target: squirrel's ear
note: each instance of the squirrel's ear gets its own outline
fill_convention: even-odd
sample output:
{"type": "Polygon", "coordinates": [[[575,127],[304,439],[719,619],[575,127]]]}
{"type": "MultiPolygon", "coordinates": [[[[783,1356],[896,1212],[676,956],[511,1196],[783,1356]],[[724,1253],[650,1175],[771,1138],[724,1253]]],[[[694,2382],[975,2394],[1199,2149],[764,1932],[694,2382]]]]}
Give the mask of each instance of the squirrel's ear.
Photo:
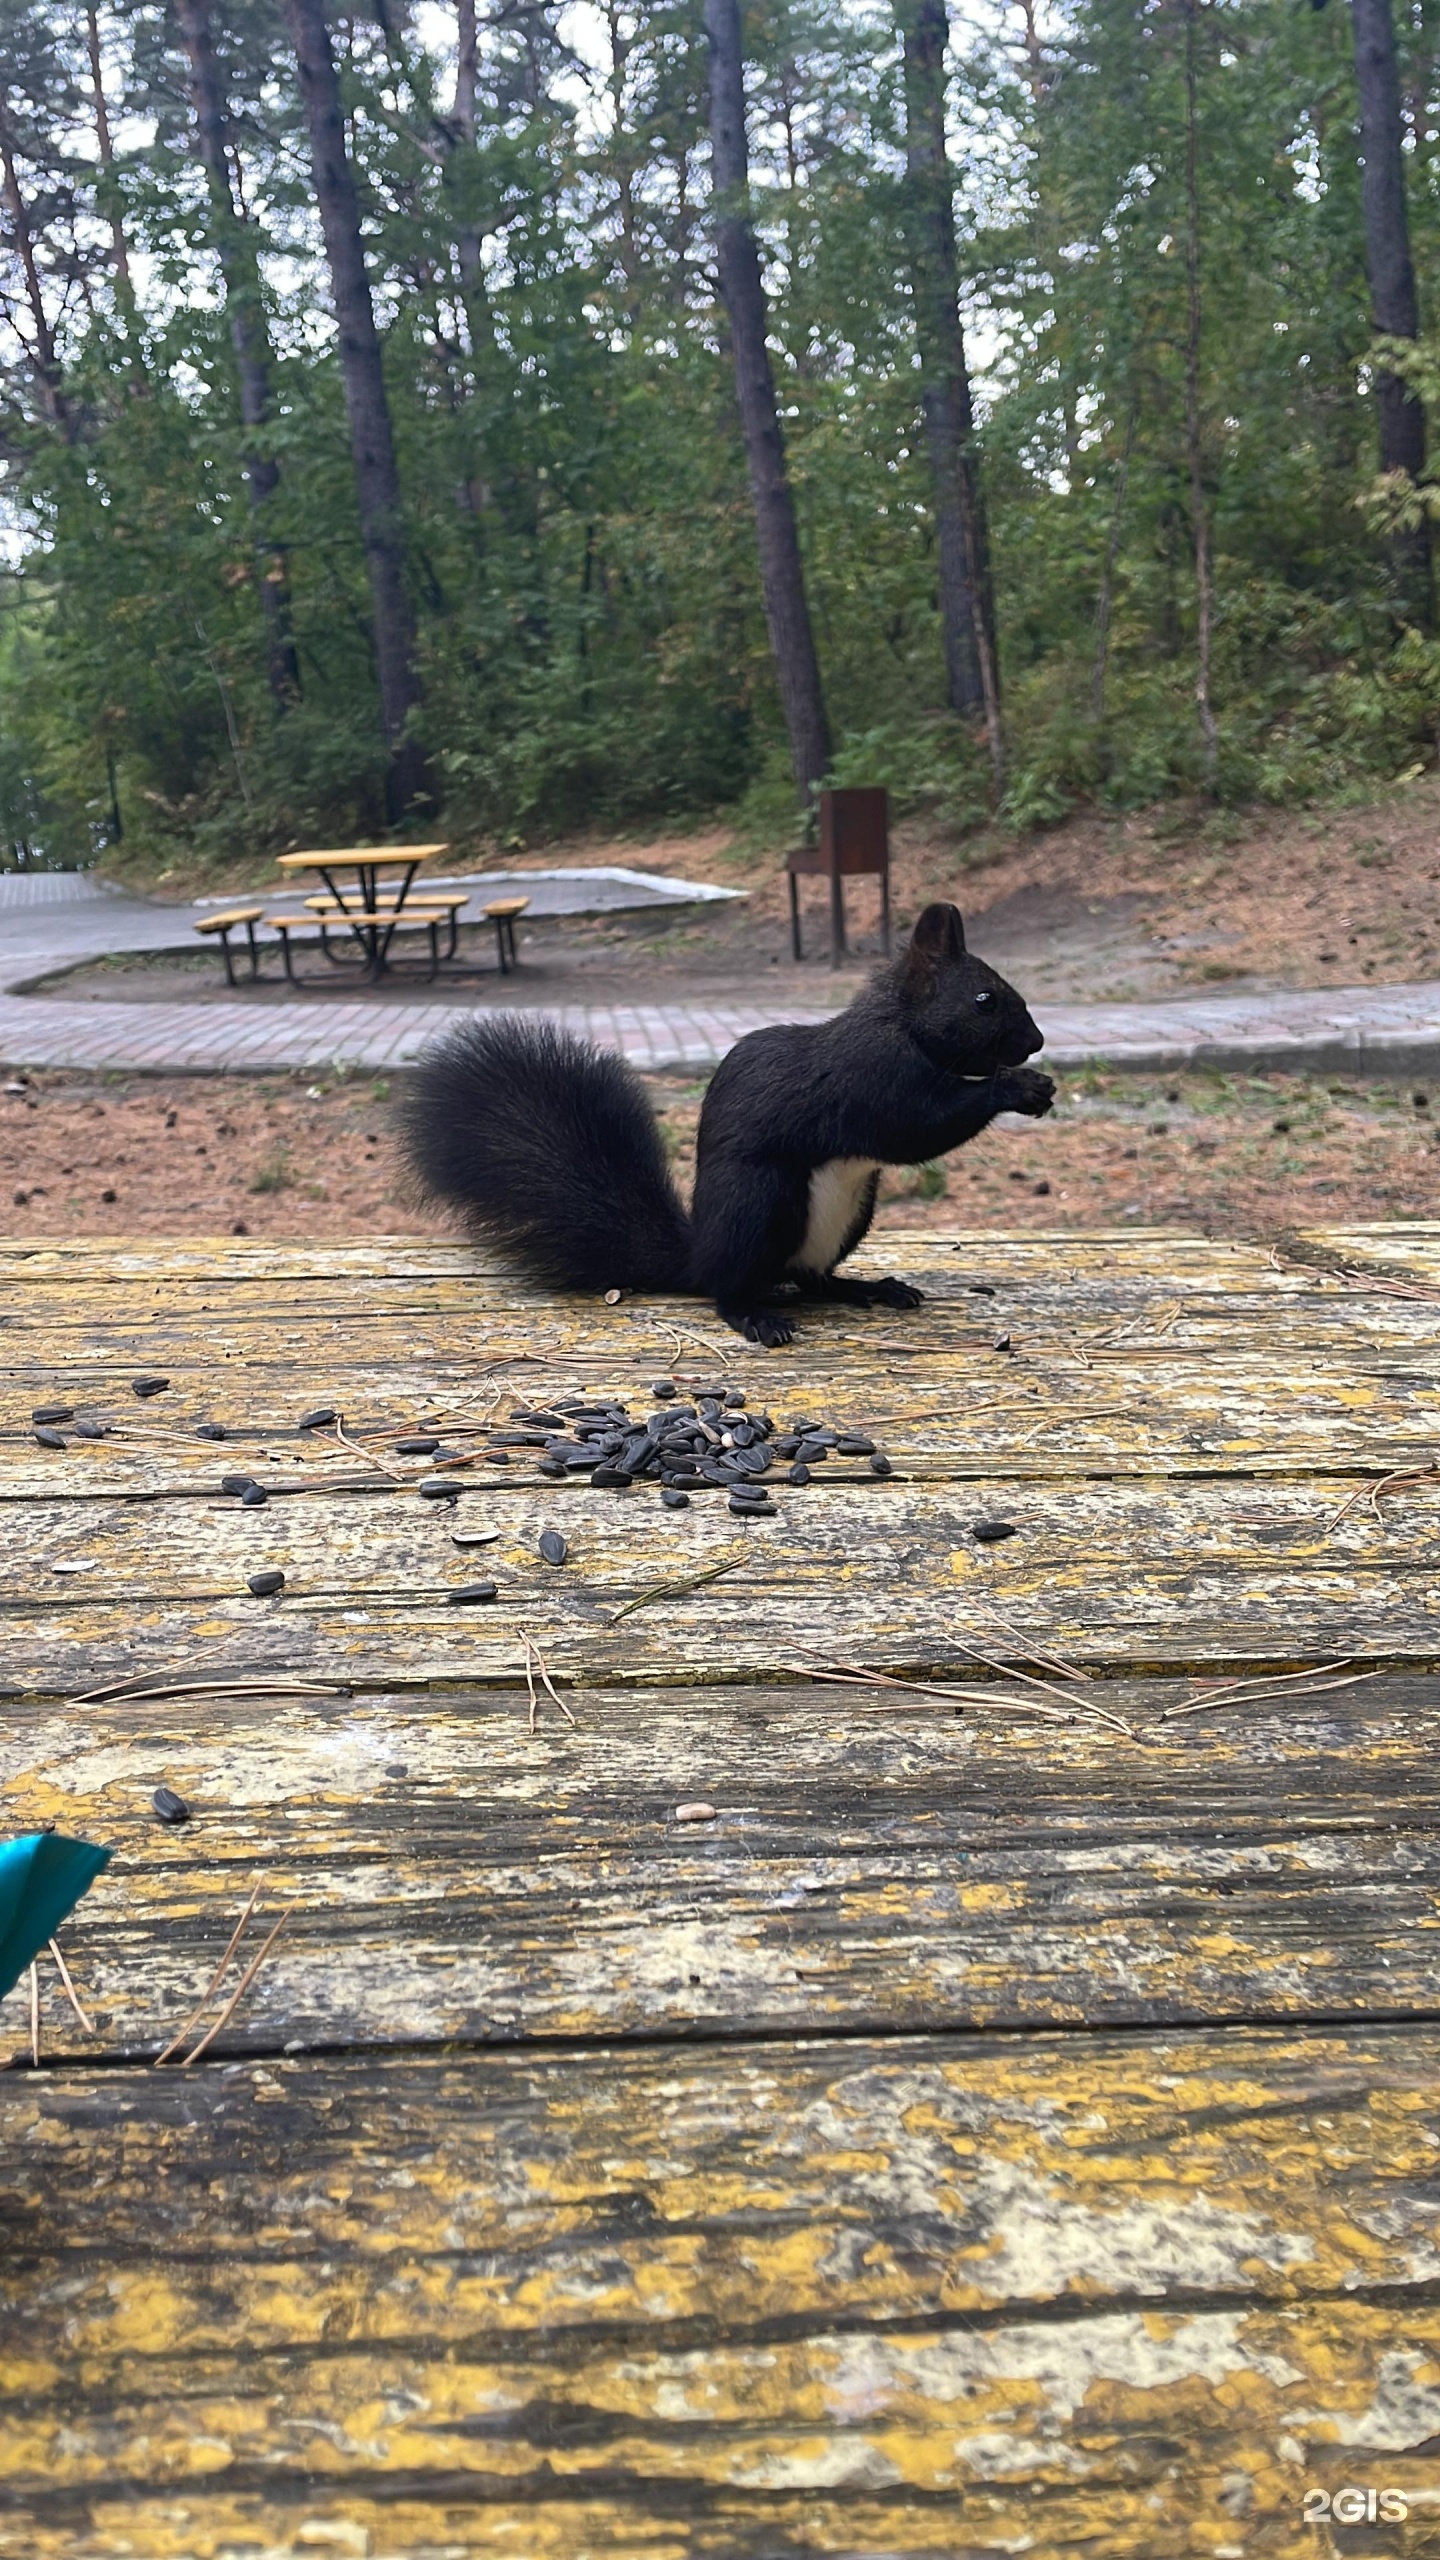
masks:
{"type": "Polygon", "coordinates": [[[939,968],[962,957],[966,950],[963,923],[958,907],[946,902],[933,902],[924,909],[916,922],[904,963],[905,982],[908,986],[925,987],[931,985],[939,968]]]}

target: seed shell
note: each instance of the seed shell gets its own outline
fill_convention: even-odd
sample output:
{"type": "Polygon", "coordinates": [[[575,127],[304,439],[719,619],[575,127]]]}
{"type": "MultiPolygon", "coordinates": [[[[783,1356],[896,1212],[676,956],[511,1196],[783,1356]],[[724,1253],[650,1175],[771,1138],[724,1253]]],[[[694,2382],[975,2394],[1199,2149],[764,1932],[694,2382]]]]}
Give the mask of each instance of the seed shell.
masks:
{"type": "Polygon", "coordinates": [[[538,1553],[542,1559],[553,1566],[564,1565],[568,1556],[568,1546],[564,1536],[557,1530],[549,1528],[542,1532],[538,1541],[538,1553]]]}
{"type": "Polygon", "coordinates": [[[247,1588],[252,1595],[261,1598],[272,1596],[284,1589],[286,1578],[282,1569],[267,1569],[248,1578],[247,1588]]]}
{"type": "Polygon", "coordinates": [[[152,1806],[159,1819],[168,1824],[178,1826],[190,1821],[190,1810],[186,1802],[174,1790],[162,1784],[155,1789],[152,1796],[152,1806]]]}

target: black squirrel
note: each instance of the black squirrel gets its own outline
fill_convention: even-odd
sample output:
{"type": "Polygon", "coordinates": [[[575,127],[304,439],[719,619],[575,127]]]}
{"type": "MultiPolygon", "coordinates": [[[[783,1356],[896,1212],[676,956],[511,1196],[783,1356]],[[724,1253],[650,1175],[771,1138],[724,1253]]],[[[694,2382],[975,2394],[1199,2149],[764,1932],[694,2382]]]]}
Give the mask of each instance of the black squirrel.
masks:
{"type": "Polygon", "coordinates": [[[642,1086],[624,1062],[542,1022],[497,1013],[460,1025],[422,1055],[401,1110],[401,1144],[424,1193],[455,1205],[469,1230],[532,1280],[561,1291],[637,1290],[707,1294],[727,1325],[768,1348],[791,1340],[796,1325],[776,1294],[864,1307],[913,1308],[923,1293],[894,1278],[860,1282],[835,1273],[869,1230],[881,1166],[930,1162],[971,1140],[1004,1110],[1041,1118],[1053,1102],[1053,1080],[1023,1064],[1043,1043],[1018,992],[966,948],[961,913],[950,903],[932,903],[921,913],[904,954],[879,970],[843,1013],[818,1025],[773,1026],[742,1037],[716,1068],[700,1116],[693,1209],[688,1217],[670,1177],[663,1138],[642,1086]]]}

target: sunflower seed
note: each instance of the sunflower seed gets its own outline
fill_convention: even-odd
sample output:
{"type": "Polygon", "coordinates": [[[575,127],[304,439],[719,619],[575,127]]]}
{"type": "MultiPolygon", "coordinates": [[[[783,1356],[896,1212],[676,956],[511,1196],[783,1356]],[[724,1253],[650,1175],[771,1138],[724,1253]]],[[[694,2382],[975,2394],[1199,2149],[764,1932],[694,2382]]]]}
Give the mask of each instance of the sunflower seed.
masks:
{"type": "Polygon", "coordinates": [[[847,1456],[868,1456],[874,1453],[875,1445],[873,1441],[863,1434],[849,1434],[838,1439],[836,1443],[836,1454],[847,1456]]]}
{"type": "Polygon", "coordinates": [[[458,1547],[463,1548],[482,1546],[497,1541],[502,1534],[498,1527],[452,1531],[451,1542],[458,1547]]]}
{"type": "Polygon", "coordinates": [[[563,1462],[545,1459],[539,1462],[537,1471],[540,1475],[553,1479],[563,1479],[567,1470],[563,1462]]]}
{"type": "Polygon", "coordinates": [[[459,1606],[493,1601],[497,1596],[498,1587],[494,1581],[483,1580],[449,1588],[446,1593],[447,1602],[451,1605],[459,1606]]]}
{"type": "Polygon", "coordinates": [[[32,1423],[36,1425],[54,1425],[73,1421],[75,1410],[73,1406],[61,1404],[40,1405],[32,1411],[32,1423]]]}
{"type": "Polygon", "coordinates": [[[808,1464],[802,1460],[798,1460],[788,1468],[787,1480],[790,1484],[800,1486],[808,1485],[812,1481],[811,1470],[808,1464]]]}
{"type": "Polygon", "coordinates": [[[144,1375],[131,1380],[132,1392],[143,1401],[169,1389],[170,1380],[167,1376],[153,1375],[144,1375]]]}
{"type": "Polygon", "coordinates": [[[876,1451],[872,1454],[869,1461],[870,1472],[875,1476],[881,1478],[888,1478],[893,1472],[891,1460],[884,1453],[876,1451]]]}
{"type": "Polygon", "coordinates": [[[399,1439],[393,1445],[396,1454],[419,1456],[431,1455],[441,1445],[437,1438],[424,1436],[399,1439]]]}
{"type": "Polygon", "coordinates": [[[417,1490],[421,1497],[431,1500],[455,1501],[458,1497],[458,1488],[450,1479],[443,1477],[429,1477],[418,1481],[417,1490]]]}
{"type": "Polygon", "coordinates": [[[279,1569],[268,1569],[249,1577],[247,1587],[252,1595],[261,1598],[272,1596],[284,1589],[286,1580],[284,1572],[279,1569]]]}
{"type": "Polygon", "coordinates": [[[979,1543],[996,1543],[1009,1538],[1018,1533],[1016,1524],[1002,1519],[985,1518],[972,1523],[971,1535],[979,1543]]]}
{"type": "Polygon", "coordinates": [[[162,1785],[153,1790],[152,1806],[159,1819],[168,1824],[177,1826],[190,1821],[190,1810],[184,1799],[168,1786],[162,1785]]]}
{"type": "Polygon", "coordinates": [[[224,1442],[228,1436],[226,1427],[212,1421],[195,1426],[195,1436],[210,1442],[224,1442]]]}
{"type": "Polygon", "coordinates": [[[242,1507],[262,1507],[267,1503],[268,1497],[264,1489],[252,1481],[239,1496],[242,1507]]]}
{"type": "Polygon", "coordinates": [[[92,1441],[97,1441],[106,1437],[106,1426],[92,1421],[80,1421],[75,1424],[74,1429],[75,1436],[92,1441]]]}
{"type": "Polygon", "coordinates": [[[230,1495],[242,1495],[254,1486],[256,1480],[248,1474],[232,1473],[222,1476],[220,1488],[223,1493],[230,1495]]]}
{"type": "Polygon", "coordinates": [[[650,1381],[649,1392],[657,1401],[666,1402],[675,1397],[677,1393],[677,1388],[674,1380],[668,1377],[650,1381]]]}
{"type": "Polygon", "coordinates": [[[321,1406],[303,1414],[296,1426],[298,1431],[310,1431],[334,1426],[338,1418],[337,1411],[333,1406],[321,1406]]]}
{"type": "Polygon", "coordinates": [[[689,1493],[675,1485],[667,1485],[662,1489],[661,1501],[664,1506],[671,1509],[689,1508],[689,1493]]]}
{"type": "Polygon", "coordinates": [[[40,1426],[33,1431],[33,1438],[40,1446],[53,1450],[64,1450],[68,1445],[63,1435],[58,1431],[46,1426],[40,1426]]]}
{"type": "Polygon", "coordinates": [[[602,1465],[595,1469],[591,1478],[592,1485],[598,1489],[624,1490],[630,1488],[634,1480],[632,1474],[626,1469],[617,1465],[602,1465]]]}
{"type": "Polygon", "coordinates": [[[682,1803],[675,1807],[673,1817],[676,1822],[683,1823],[708,1822],[717,1819],[717,1809],[711,1804],[701,1801],[682,1803]]]}
{"type": "Polygon", "coordinates": [[[568,1555],[568,1545],[562,1534],[551,1527],[542,1532],[538,1542],[538,1552],[542,1559],[553,1566],[559,1566],[566,1562],[568,1555]]]}

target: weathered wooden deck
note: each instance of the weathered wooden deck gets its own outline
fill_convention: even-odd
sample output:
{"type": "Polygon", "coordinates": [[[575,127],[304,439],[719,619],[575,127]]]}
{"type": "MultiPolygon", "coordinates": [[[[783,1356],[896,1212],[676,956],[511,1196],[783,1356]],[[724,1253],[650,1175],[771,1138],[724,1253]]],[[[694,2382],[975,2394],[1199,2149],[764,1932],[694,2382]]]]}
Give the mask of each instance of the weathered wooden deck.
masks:
{"type": "Polygon", "coordinates": [[[39,2072],[20,1994],[6,2003],[0,2107],[0,2553],[31,2560],[265,2560],[272,2554],[559,2555],[1074,2554],[1106,2560],[1440,2548],[1440,1678],[1440,1477],[1337,1511],[1365,1486],[1437,1454],[1440,1226],[1309,1235],[1296,1258],[1176,1237],[903,1239],[899,1259],[935,1292],[916,1317],[819,1316],[791,1353],[750,1351],[692,1306],[542,1304],[436,1245],[281,1251],[261,1246],[0,1249],[0,1649],[7,1832],[52,1820],[117,1852],[63,1937],[91,2035],[44,1971],[39,2072]],[[453,1515],[295,1420],[333,1401],[364,1450],[433,1415],[456,1427],[579,1385],[631,1396],[673,1359],[690,1379],[727,1373],[772,1409],[881,1425],[891,1481],[832,1465],[767,1523],[531,1479],[528,1464],[463,1475],[458,1520],[499,1524],[498,1545],[462,1556],[453,1515]],[[255,1882],[285,1934],[203,2061],[153,2067],[203,1989],[255,1882]],[[1357,2485],[1404,2495],[1406,2522],[1308,2527],[1305,2493],[1357,2485]],[[29,1436],[33,1406],[89,1400],[125,1430],[57,1454],[29,1436]],[[988,1706],[798,1674],[807,1659],[974,1687],[988,1706]],[[576,1718],[528,1714],[522,1630],[576,1718]],[[492,1610],[449,1608],[444,1588],[489,1569],[502,1585],[492,1610]],[[276,1489],[252,1512],[216,1490],[237,1465],[276,1489]],[[739,1550],[724,1579],[613,1613],[739,1550]],[[149,1810],[162,1780],[194,1807],[174,1831],[149,1810]],[[142,1673],[189,1694],[87,1697],[142,1673]],[[552,1521],[572,1544],[558,1572],[534,1553],[552,1521]],[[279,1564],[283,1598],[250,1599],[246,1575],[279,1564]],[[1020,1533],[987,1549],[967,1533],[988,1512],[1020,1533]],[[151,1404],[128,1392],[142,1370],[172,1379],[151,1404]]]}

